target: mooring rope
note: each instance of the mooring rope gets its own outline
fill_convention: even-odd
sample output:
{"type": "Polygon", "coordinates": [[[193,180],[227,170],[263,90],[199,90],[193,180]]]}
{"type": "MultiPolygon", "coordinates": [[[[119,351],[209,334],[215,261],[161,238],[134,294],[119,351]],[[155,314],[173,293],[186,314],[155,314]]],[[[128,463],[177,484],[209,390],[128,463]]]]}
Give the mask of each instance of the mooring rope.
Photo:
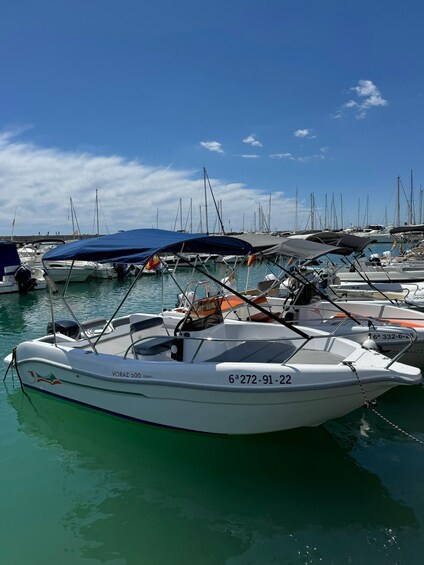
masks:
{"type": "Polygon", "coordinates": [[[355,374],[359,385],[363,395],[365,399],[365,407],[369,409],[380,418],[394,429],[419,444],[424,446],[424,442],[415,436],[409,433],[393,422],[379,412],[375,407],[377,405],[377,401],[375,399],[369,400],[367,396],[364,388],[362,384],[355,366],[354,367],[353,362],[347,361],[343,363],[350,368],[355,374]]]}
{"type": "Polygon", "coordinates": [[[22,381],[22,379],[19,373],[16,356],[16,351],[17,347],[12,348],[12,358],[9,364],[3,379],[3,383],[5,380],[7,375],[10,368],[12,369],[12,379],[13,377],[13,366],[16,370],[16,373],[20,384],[21,390],[24,395],[28,400],[31,405],[34,409],[37,414],[38,414],[38,412],[35,407],[31,399],[26,391],[22,381]]]}

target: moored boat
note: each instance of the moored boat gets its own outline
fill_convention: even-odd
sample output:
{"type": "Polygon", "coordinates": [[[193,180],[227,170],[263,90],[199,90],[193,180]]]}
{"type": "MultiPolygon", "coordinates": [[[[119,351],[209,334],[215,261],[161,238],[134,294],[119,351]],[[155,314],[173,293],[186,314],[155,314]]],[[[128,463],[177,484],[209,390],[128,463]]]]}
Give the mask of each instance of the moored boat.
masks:
{"type": "Polygon", "coordinates": [[[19,292],[20,293],[25,293],[32,290],[40,290],[46,288],[46,282],[44,278],[44,273],[43,269],[34,267],[30,268],[22,264],[18,253],[16,243],[7,241],[0,241],[0,294],[19,292]]]}
{"type": "MultiPolygon", "coordinates": [[[[230,434],[246,434],[270,432],[304,426],[314,426],[352,411],[397,385],[413,385],[421,382],[420,371],[346,339],[315,329],[224,319],[220,300],[212,300],[202,312],[189,308],[183,318],[170,312],[158,316],[137,312],[127,316],[86,322],[52,320],[48,334],[41,338],[21,343],[14,350],[12,360],[23,386],[126,417],[159,425],[211,433],[230,434]]],[[[133,230],[99,238],[72,243],[47,253],[46,260],[88,260],[110,262],[128,262],[144,264],[149,257],[166,251],[175,254],[204,252],[245,255],[251,248],[249,244],[234,238],[184,234],[159,230],[133,230]]]]}

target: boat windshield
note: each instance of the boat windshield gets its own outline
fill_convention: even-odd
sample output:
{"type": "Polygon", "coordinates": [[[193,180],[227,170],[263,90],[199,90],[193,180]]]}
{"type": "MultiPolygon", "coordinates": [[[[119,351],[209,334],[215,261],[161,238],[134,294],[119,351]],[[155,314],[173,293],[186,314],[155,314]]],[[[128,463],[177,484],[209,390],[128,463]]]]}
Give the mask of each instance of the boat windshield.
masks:
{"type": "Polygon", "coordinates": [[[223,323],[223,317],[221,307],[222,297],[215,296],[213,297],[207,297],[194,302],[191,306],[186,316],[181,328],[182,331],[199,331],[223,323]]]}

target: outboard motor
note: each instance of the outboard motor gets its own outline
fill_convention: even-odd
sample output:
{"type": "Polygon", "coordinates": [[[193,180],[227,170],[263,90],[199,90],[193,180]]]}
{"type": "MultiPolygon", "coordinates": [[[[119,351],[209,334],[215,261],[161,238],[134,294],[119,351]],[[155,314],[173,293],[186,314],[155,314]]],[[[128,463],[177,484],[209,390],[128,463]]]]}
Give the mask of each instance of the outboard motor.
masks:
{"type": "Polygon", "coordinates": [[[36,279],[32,277],[31,270],[26,267],[21,265],[16,271],[14,275],[15,279],[18,284],[20,293],[26,293],[31,290],[32,290],[36,287],[37,283],[36,279]]]}
{"type": "Polygon", "coordinates": [[[376,266],[381,266],[381,262],[380,258],[378,254],[371,254],[369,258],[370,262],[371,265],[376,266]]]}
{"type": "Polygon", "coordinates": [[[52,334],[57,332],[67,336],[74,339],[78,338],[80,332],[80,328],[78,324],[73,320],[60,319],[53,322],[49,322],[47,325],[47,333],[51,335],[52,334]]]}
{"type": "Polygon", "coordinates": [[[123,279],[128,275],[129,271],[128,265],[127,265],[123,263],[116,263],[113,265],[118,277],[118,279],[123,279]]]}

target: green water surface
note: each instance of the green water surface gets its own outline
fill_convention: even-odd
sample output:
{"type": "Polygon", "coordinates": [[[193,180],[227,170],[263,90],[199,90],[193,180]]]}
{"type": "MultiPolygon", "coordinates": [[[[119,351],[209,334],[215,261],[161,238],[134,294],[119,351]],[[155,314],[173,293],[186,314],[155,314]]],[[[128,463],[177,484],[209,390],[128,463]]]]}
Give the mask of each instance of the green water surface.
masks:
{"type": "MultiPolygon", "coordinates": [[[[424,559],[424,447],[365,408],[318,428],[247,437],[222,437],[170,430],[132,422],[33,392],[27,397],[22,394],[17,377],[9,374],[0,389],[0,490],[0,565],[101,564],[119,565],[258,564],[421,564],[424,559]]],[[[21,340],[43,335],[50,316],[48,292],[40,291],[26,296],[0,295],[0,353],[2,358],[21,340]]],[[[69,300],[82,319],[111,314],[131,281],[114,280],[70,285],[69,300]]],[[[398,388],[380,398],[378,411],[424,442],[424,395],[422,387],[398,388]]],[[[136,310],[155,312],[160,307],[161,281],[146,276],[131,296],[122,313],[136,310]]],[[[165,306],[174,306],[177,289],[168,281],[164,281],[165,306]]]]}

